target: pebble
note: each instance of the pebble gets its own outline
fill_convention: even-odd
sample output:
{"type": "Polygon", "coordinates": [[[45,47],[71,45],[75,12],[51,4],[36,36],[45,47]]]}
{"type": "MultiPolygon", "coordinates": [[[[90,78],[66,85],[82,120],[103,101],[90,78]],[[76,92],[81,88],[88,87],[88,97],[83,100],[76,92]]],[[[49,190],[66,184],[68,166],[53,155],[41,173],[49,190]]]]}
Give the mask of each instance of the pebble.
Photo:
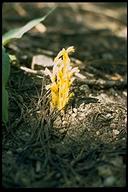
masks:
{"type": "Polygon", "coordinates": [[[72,117],[76,117],[76,115],[78,114],[74,113],[73,112],[72,117]]]}
{"type": "Polygon", "coordinates": [[[127,124],[127,117],[125,117],[125,124],[127,124]]]}
{"type": "Polygon", "coordinates": [[[83,108],[85,104],[83,102],[80,106],[80,108],[83,108]]]}
{"type": "Polygon", "coordinates": [[[68,113],[70,116],[72,113],[72,111],[70,109],[68,113]]]}
{"type": "Polygon", "coordinates": [[[89,90],[89,86],[84,84],[82,85],[81,85],[79,89],[81,90],[79,91],[84,91],[88,92],[89,90]]]}
{"type": "Polygon", "coordinates": [[[41,169],[41,162],[39,161],[37,161],[36,166],[36,172],[39,172],[41,169]]]}
{"type": "Polygon", "coordinates": [[[42,112],[40,111],[35,112],[38,114],[39,114],[42,112]]]}
{"type": "Polygon", "coordinates": [[[95,133],[98,135],[101,133],[98,131],[95,133]]]}
{"type": "Polygon", "coordinates": [[[67,123],[67,121],[63,121],[63,123],[61,124],[66,125],[67,123]]]}
{"type": "Polygon", "coordinates": [[[78,115],[81,117],[85,117],[85,114],[84,113],[80,113],[79,111],[78,115]]]}
{"type": "Polygon", "coordinates": [[[112,117],[111,116],[111,114],[109,113],[105,116],[108,118],[112,117]]]}
{"type": "Polygon", "coordinates": [[[127,97],[127,92],[125,91],[123,91],[123,95],[127,97]]]}
{"type": "Polygon", "coordinates": [[[83,116],[80,116],[79,118],[79,122],[80,121],[84,120],[83,116]]]}
{"type": "Polygon", "coordinates": [[[114,130],[113,128],[113,132],[116,136],[117,135],[120,133],[118,130],[114,130]]]}
{"type": "Polygon", "coordinates": [[[116,179],[112,176],[108,177],[107,177],[104,182],[104,186],[112,186],[114,184],[115,180],[116,179]]]}
{"type": "Polygon", "coordinates": [[[60,134],[66,133],[65,132],[66,129],[65,128],[61,129],[59,131],[60,134]]]}
{"type": "Polygon", "coordinates": [[[77,113],[77,109],[75,108],[73,108],[73,112],[76,113],[77,113]]]}

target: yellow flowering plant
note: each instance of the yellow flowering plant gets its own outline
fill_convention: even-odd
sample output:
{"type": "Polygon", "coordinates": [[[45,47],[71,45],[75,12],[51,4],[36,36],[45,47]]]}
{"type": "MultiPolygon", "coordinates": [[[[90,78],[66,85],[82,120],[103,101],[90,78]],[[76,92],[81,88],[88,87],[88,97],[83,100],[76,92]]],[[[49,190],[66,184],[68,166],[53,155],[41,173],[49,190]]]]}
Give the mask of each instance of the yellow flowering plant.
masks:
{"type": "Polygon", "coordinates": [[[75,73],[79,72],[78,67],[73,68],[71,65],[71,62],[69,56],[70,53],[74,52],[74,47],[72,46],[66,49],[63,48],[58,54],[55,58],[54,60],[52,72],[46,68],[46,73],[50,76],[51,82],[51,84],[46,86],[47,89],[50,89],[51,93],[51,108],[54,109],[63,110],[65,106],[68,102],[70,98],[73,94],[70,91],[71,86],[75,78],[74,75],[75,73]]]}

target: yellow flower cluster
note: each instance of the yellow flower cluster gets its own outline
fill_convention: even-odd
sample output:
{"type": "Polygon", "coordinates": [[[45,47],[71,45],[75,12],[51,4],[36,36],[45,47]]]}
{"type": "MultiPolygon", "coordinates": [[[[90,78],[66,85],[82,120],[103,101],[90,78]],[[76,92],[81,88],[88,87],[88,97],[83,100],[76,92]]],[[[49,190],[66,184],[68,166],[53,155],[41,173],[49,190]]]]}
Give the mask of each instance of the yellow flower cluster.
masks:
{"type": "Polygon", "coordinates": [[[67,49],[62,49],[55,58],[54,60],[53,69],[51,73],[46,67],[46,72],[50,77],[52,83],[49,85],[47,85],[47,88],[50,88],[51,92],[51,108],[54,109],[62,110],[68,102],[70,97],[72,96],[72,93],[70,93],[70,89],[73,81],[74,81],[74,73],[78,72],[79,71],[77,67],[73,68],[72,69],[71,62],[69,57],[69,53],[74,52],[74,47],[72,46],[67,49]]]}

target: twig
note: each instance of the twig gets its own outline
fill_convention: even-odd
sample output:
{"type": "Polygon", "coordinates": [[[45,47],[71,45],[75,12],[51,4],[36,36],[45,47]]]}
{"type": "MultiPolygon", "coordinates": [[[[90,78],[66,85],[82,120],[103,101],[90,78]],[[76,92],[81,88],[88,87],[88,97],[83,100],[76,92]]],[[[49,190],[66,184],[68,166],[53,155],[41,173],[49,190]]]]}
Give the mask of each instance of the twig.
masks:
{"type": "Polygon", "coordinates": [[[35,74],[35,75],[39,75],[41,79],[42,77],[43,79],[44,74],[46,77],[46,74],[44,70],[33,70],[29,68],[22,66],[20,66],[20,69],[28,73],[35,74]]]}
{"type": "Polygon", "coordinates": [[[105,89],[113,87],[118,87],[116,88],[125,89],[123,88],[127,87],[127,81],[125,78],[123,81],[119,81],[115,80],[117,81],[110,80],[106,81],[101,79],[97,80],[84,80],[80,79],[81,81],[85,81],[83,82],[91,87],[95,87],[105,89]]]}

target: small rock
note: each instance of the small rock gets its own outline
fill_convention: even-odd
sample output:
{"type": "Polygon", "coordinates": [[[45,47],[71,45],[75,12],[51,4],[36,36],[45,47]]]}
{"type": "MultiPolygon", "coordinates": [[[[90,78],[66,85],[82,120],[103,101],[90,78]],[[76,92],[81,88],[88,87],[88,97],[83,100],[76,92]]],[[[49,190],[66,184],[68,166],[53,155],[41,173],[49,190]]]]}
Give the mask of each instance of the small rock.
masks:
{"type": "Polygon", "coordinates": [[[123,95],[127,97],[127,92],[125,91],[123,91],[123,95]]]}
{"type": "Polygon", "coordinates": [[[80,121],[84,120],[83,116],[81,116],[78,118],[79,120],[80,121]]]}
{"type": "Polygon", "coordinates": [[[95,133],[98,135],[101,133],[98,131],[95,133]]]}
{"type": "Polygon", "coordinates": [[[60,129],[59,132],[61,134],[65,133],[66,129],[64,128],[62,129],[60,129]]]}
{"type": "Polygon", "coordinates": [[[120,133],[118,130],[114,130],[113,128],[113,132],[116,136],[117,135],[120,133]]]}
{"type": "Polygon", "coordinates": [[[73,108],[73,112],[76,113],[77,113],[77,109],[75,108],[73,108]]]}
{"type": "Polygon", "coordinates": [[[61,124],[66,125],[67,123],[67,121],[63,121],[63,123],[61,124]]]}
{"type": "Polygon", "coordinates": [[[53,66],[53,62],[52,58],[49,57],[45,55],[35,55],[34,57],[33,55],[31,67],[33,69],[35,69],[35,65],[41,66],[44,67],[49,67],[53,66]]]}
{"type": "Polygon", "coordinates": [[[107,177],[104,182],[104,186],[113,186],[115,181],[115,178],[112,176],[108,177],[107,177]]]}
{"type": "Polygon", "coordinates": [[[125,117],[125,123],[127,126],[127,117],[125,117]]]}
{"type": "Polygon", "coordinates": [[[111,114],[109,113],[105,116],[108,118],[112,117],[111,116],[111,114]]]}
{"type": "Polygon", "coordinates": [[[37,111],[36,113],[40,114],[41,112],[42,111],[37,111]]]}
{"type": "Polygon", "coordinates": [[[37,161],[36,166],[36,172],[39,172],[41,169],[41,162],[39,161],[37,161]]]}
{"type": "Polygon", "coordinates": [[[85,115],[86,114],[82,113],[77,114],[82,117],[85,117],[85,115]]]}
{"type": "Polygon", "coordinates": [[[76,117],[76,115],[78,114],[74,113],[73,112],[72,117],[76,117]]]}
{"type": "Polygon", "coordinates": [[[70,109],[68,113],[70,116],[72,113],[72,111],[70,109]]]}
{"type": "Polygon", "coordinates": [[[81,85],[79,89],[81,90],[79,91],[83,91],[88,92],[89,90],[89,86],[85,84],[81,85]]]}

